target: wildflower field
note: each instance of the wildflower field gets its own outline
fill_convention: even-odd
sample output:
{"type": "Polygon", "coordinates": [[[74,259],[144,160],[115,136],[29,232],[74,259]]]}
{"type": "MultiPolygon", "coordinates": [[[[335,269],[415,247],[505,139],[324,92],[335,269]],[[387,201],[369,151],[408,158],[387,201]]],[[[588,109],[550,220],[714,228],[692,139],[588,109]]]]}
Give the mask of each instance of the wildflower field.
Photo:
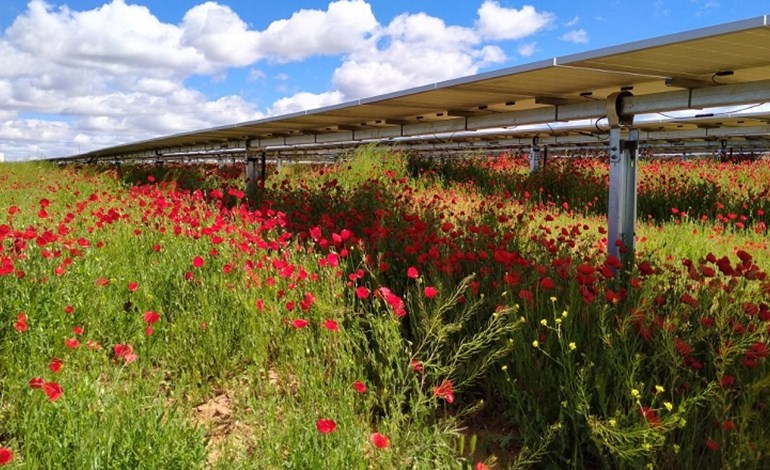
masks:
{"type": "Polygon", "coordinates": [[[271,173],[263,188],[247,195],[242,168],[191,166],[56,167],[39,164],[0,164],[0,464],[3,468],[234,469],[733,468],[770,468],[770,291],[767,223],[770,212],[770,160],[720,164],[712,160],[647,160],[639,165],[637,255],[619,260],[606,255],[607,162],[597,159],[551,159],[544,170],[530,177],[526,160],[506,156],[448,161],[415,160],[388,149],[365,147],[334,167],[286,166],[271,173]]]}

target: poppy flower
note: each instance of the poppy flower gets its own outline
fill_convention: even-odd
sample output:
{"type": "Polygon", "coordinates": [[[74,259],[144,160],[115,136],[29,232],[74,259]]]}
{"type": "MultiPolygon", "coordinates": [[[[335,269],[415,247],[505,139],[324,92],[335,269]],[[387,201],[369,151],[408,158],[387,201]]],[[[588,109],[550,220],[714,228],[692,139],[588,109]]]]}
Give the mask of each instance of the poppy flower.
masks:
{"type": "Polygon", "coordinates": [[[204,259],[200,256],[196,256],[193,260],[192,265],[193,263],[193,267],[198,268],[199,268],[203,267],[205,263],[204,259]]]}
{"type": "Polygon", "coordinates": [[[407,269],[407,276],[412,279],[415,279],[419,277],[419,271],[416,267],[412,266],[407,269]]]}
{"type": "Polygon", "coordinates": [[[74,307],[70,306],[72,305],[67,305],[66,307],[65,305],[64,312],[67,314],[72,314],[74,311],[74,307]]]}
{"type": "Polygon", "coordinates": [[[485,463],[481,462],[477,462],[474,466],[473,469],[476,470],[489,470],[489,468],[485,463]]]}
{"type": "Polygon", "coordinates": [[[63,390],[59,384],[55,382],[45,382],[42,388],[48,397],[50,401],[55,401],[59,399],[63,394],[63,390]]]}
{"type": "Polygon", "coordinates": [[[128,290],[131,292],[135,292],[138,288],[138,284],[139,283],[131,281],[133,282],[129,282],[128,286],[128,290]]]}
{"type": "Polygon", "coordinates": [[[367,390],[367,386],[362,381],[358,380],[354,382],[353,387],[356,392],[361,393],[365,393],[367,390]]]}
{"type": "Polygon", "coordinates": [[[370,434],[370,439],[374,446],[380,449],[386,449],[389,445],[389,438],[386,436],[377,432],[370,434]]]}
{"type": "Polygon", "coordinates": [[[369,289],[364,286],[358,286],[356,290],[356,294],[357,298],[361,299],[365,299],[369,297],[370,293],[369,289]]]}
{"type": "Polygon", "coordinates": [[[410,365],[413,371],[417,372],[421,372],[424,368],[423,364],[419,361],[415,359],[411,359],[410,365]]]}
{"type": "Polygon", "coordinates": [[[336,422],[331,419],[319,419],[316,424],[318,431],[323,434],[328,434],[332,432],[336,429],[336,422]]]}
{"type": "Polygon", "coordinates": [[[159,314],[153,311],[146,311],[143,316],[144,322],[150,325],[160,320],[159,314]]]}
{"type": "Polygon", "coordinates": [[[49,369],[54,373],[58,373],[61,369],[63,362],[61,359],[56,358],[52,358],[50,362],[49,363],[49,369]]]}
{"type": "Polygon", "coordinates": [[[113,346],[113,351],[116,357],[125,359],[128,355],[133,355],[133,350],[132,346],[128,345],[120,344],[118,343],[113,346]]]}
{"type": "Polygon", "coordinates": [[[80,326],[73,326],[72,332],[77,335],[82,335],[84,332],[84,328],[80,326]]]}
{"type": "Polygon", "coordinates": [[[444,399],[447,403],[452,404],[454,400],[453,386],[451,380],[445,379],[440,385],[434,388],[434,394],[436,397],[444,399]]]}
{"type": "Polygon", "coordinates": [[[11,450],[7,448],[4,447],[0,447],[0,465],[5,465],[11,462],[13,458],[13,454],[11,450]]]}
{"type": "Polygon", "coordinates": [[[712,438],[708,438],[705,444],[708,449],[712,451],[718,451],[720,448],[719,444],[711,439],[712,438]]]}
{"type": "Polygon", "coordinates": [[[80,345],[79,341],[75,338],[69,338],[64,341],[66,347],[71,349],[75,349],[80,345]]]}
{"type": "Polygon", "coordinates": [[[43,378],[39,377],[34,377],[29,380],[29,387],[32,389],[38,389],[42,388],[45,382],[43,378]]]}
{"type": "Polygon", "coordinates": [[[334,331],[335,332],[339,330],[339,326],[337,322],[333,320],[329,319],[325,321],[322,324],[323,327],[330,331],[334,331]]]}
{"type": "Polygon", "coordinates": [[[304,319],[300,318],[296,319],[291,322],[291,326],[296,329],[302,329],[308,326],[309,322],[308,321],[304,319]]]}
{"type": "Polygon", "coordinates": [[[425,286],[424,293],[425,297],[429,299],[432,299],[438,295],[438,289],[434,287],[430,286],[426,287],[425,286]]]}

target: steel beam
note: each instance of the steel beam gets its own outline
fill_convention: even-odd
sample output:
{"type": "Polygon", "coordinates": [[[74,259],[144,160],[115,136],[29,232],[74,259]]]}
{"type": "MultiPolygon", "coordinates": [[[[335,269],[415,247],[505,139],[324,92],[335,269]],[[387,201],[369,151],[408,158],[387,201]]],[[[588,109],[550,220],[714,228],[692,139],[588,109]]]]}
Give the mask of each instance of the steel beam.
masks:
{"type": "Polygon", "coordinates": [[[633,258],[635,241],[635,231],[637,208],[637,162],[639,133],[637,129],[630,129],[627,139],[621,139],[621,131],[619,127],[610,129],[609,158],[609,189],[608,212],[608,236],[607,240],[608,254],[616,257],[626,263],[633,258]]]}

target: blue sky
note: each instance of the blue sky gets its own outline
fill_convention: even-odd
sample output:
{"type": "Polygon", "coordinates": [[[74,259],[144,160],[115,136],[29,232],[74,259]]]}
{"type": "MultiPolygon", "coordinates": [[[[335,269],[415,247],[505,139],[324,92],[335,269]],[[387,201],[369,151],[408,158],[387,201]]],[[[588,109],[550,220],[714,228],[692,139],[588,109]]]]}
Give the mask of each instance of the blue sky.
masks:
{"type": "Polygon", "coordinates": [[[0,11],[0,151],[8,160],[39,156],[63,156],[125,142],[298,111],[548,58],[768,14],[770,3],[762,1],[667,0],[602,2],[481,0],[452,2],[433,0],[242,1],[174,2],[155,0],[69,1],[2,0],[0,11]]]}

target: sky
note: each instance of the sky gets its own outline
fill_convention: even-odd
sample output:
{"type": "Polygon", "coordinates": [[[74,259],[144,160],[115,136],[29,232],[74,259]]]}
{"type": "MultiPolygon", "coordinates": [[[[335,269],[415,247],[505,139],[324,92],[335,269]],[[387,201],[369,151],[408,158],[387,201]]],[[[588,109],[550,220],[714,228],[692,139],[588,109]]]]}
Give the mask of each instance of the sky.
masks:
{"type": "Polygon", "coordinates": [[[506,0],[348,0],[326,1],[224,0],[203,2],[156,0],[68,1],[0,0],[0,155],[9,160],[72,155],[122,143],[300,111],[569,54],[769,14],[770,3],[764,0],[722,1],[706,0],[596,1],[535,0],[526,2],[506,0]]]}

